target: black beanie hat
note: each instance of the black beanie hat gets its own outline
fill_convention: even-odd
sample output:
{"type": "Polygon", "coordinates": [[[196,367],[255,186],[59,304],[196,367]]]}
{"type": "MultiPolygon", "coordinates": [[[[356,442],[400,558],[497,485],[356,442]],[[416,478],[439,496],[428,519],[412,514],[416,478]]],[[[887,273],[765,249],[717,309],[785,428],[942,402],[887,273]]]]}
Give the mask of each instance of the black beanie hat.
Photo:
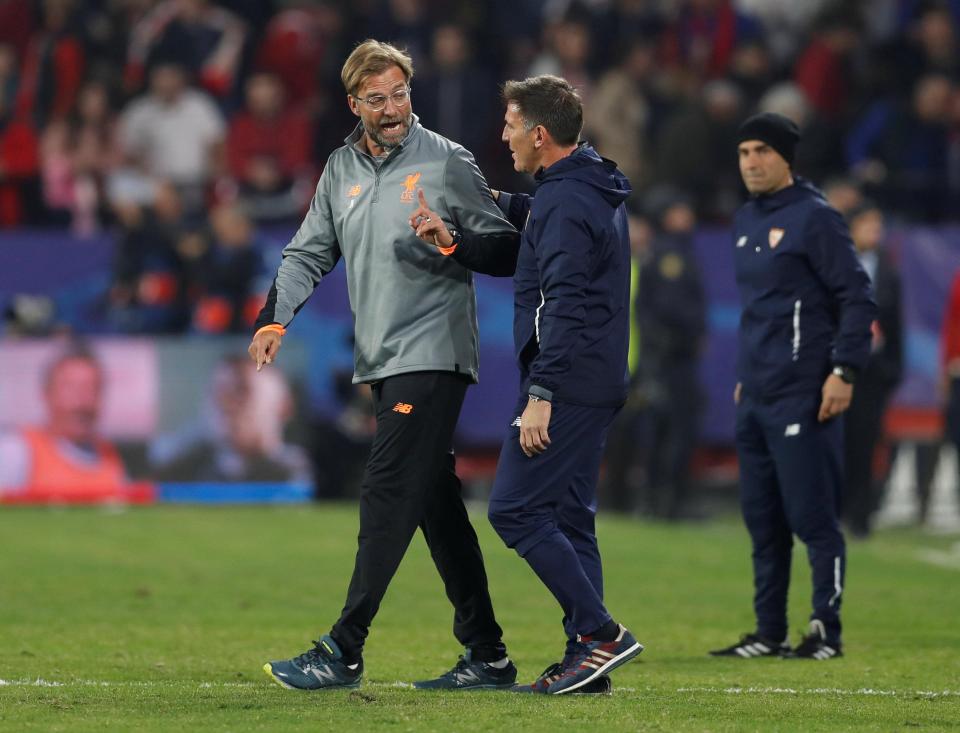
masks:
{"type": "Polygon", "coordinates": [[[738,130],[737,137],[737,144],[750,140],[759,140],[767,144],[776,151],[792,166],[794,161],[795,149],[800,137],[798,125],[790,119],[782,115],[768,112],[752,116],[742,123],[738,130]]]}

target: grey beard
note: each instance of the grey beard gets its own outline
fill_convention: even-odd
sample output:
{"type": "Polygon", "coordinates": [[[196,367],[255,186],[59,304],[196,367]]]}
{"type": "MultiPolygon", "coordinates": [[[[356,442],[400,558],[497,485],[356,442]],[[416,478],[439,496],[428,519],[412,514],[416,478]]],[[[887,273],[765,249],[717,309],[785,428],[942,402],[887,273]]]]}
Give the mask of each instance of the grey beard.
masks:
{"type": "MultiPolygon", "coordinates": [[[[387,151],[391,151],[397,147],[398,147],[402,140],[395,143],[390,143],[384,140],[376,129],[372,130],[364,124],[364,129],[367,135],[380,147],[387,151]]],[[[412,123],[412,115],[408,115],[405,119],[400,120],[406,125],[408,134],[412,123]]]]}

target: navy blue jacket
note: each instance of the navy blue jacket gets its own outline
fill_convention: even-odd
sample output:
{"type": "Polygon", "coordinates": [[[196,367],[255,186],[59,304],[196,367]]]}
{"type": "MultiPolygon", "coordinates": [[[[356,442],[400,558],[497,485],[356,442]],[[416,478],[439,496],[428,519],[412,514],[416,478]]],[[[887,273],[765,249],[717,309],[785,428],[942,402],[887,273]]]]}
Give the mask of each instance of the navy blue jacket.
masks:
{"type": "Polygon", "coordinates": [[[868,277],[857,259],[845,222],[812,184],[798,177],[793,185],[776,193],[754,197],[738,211],[734,221],[735,265],[742,306],[739,334],[738,378],[747,394],[766,399],[806,391],[817,394],[834,364],[863,369],[870,354],[871,326],[877,314],[868,277]]]}
{"type": "Polygon", "coordinates": [[[512,224],[523,231],[518,251],[507,252],[499,242],[495,253],[483,238],[466,236],[452,256],[469,268],[495,275],[513,274],[515,296],[514,325],[515,354],[521,371],[522,389],[546,398],[588,406],[619,406],[627,395],[630,292],[630,256],[627,217],[624,202],[632,189],[614,162],[601,158],[593,148],[583,142],[572,154],[537,172],[535,195],[501,193],[498,202],[512,224]]]}

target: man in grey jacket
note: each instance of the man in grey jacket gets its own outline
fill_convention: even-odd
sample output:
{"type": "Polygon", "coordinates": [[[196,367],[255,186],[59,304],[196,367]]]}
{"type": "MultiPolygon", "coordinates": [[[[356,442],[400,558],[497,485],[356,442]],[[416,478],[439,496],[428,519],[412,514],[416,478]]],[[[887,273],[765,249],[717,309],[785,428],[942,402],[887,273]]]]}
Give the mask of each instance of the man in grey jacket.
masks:
{"type": "Polygon", "coordinates": [[[343,613],[330,631],[301,656],[264,665],[265,672],[282,686],[300,689],[357,687],[362,677],[362,650],[371,622],[417,527],[421,527],[454,609],[454,633],[467,650],[451,671],[416,687],[454,689],[512,686],[517,676],[493,613],[480,547],[462,502],[452,449],[452,437],[467,386],[478,379],[478,332],[474,285],[470,270],[422,243],[408,225],[409,216],[417,209],[419,188],[438,202],[437,211],[457,239],[467,238],[516,248],[519,235],[502,215],[469,151],[421,126],[412,111],[409,85],[414,71],[409,55],[389,45],[368,39],[353,51],[341,71],[351,110],[361,119],[356,129],[328,159],[311,206],[297,234],[285,248],[280,268],[260,316],[249,352],[259,368],[275,360],[286,327],[316,287],[342,257],[347,268],[348,289],[355,320],[355,383],[371,383],[378,426],[361,487],[359,547],[343,613]]]}

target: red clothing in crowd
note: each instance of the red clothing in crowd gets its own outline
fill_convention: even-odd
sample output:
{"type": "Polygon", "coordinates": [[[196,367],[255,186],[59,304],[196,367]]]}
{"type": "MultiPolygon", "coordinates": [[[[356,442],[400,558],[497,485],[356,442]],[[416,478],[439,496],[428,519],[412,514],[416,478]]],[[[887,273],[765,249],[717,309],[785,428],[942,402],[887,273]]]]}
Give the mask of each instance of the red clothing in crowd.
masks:
{"type": "Polygon", "coordinates": [[[84,75],[85,57],[82,45],[76,37],[41,33],[30,42],[23,64],[23,70],[16,104],[19,115],[26,117],[35,115],[39,105],[43,104],[43,122],[66,118],[73,109],[84,75]],[[50,83],[52,88],[44,89],[44,83],[50,83]]]}
{"type": "Polygon", "coordinates": [[[0,228],[12,227],[22,223],[24,214],[24,205],[22,189],[23,182],[38,175],[39,166],[37,138],[30,125],[22,121],[12,120],[5,125],[0,124],[0,228]]]}
{"type": "MultiPolygon", "coordinates": [[[[952,362],[960,360],[960,271],[953,278],[942,326],[942,360],[943,364],[946,370],[952,362]]],[[[954,375],[960,377],[960,373],[954,375]]]]}
{"type": "Polygon", "coordinates": [[[274,160],[284,177],[291,180],[309,168],[312,155],[310,123],[306,115],[298,111],[285,111],[272,121],[259,119],[246,112],[241,112],[233,120],[230,126],[227,144],[228,165],[232,176],[241,181],[245,179],[247,167],[251,160],[258,157],[274,160]]]}
{"type": "Polygon", "coordinates": [[[669,65],[680,66],[702,71],[710,78],[721,76],[726,73],[737,41],[738,17],[731,1],[725,0],[716,9],[702,12],[692,8],[685,8],[664,37],[662,51],[665,62],[669,65]]]}
{"type": "Polygon", "coordinates": [[[848,87],[843,58],[839,53],[829,47],[823,40],[814,38],[801,55],[795,66],[795,79],[815,109],[828,120],[834,120],[840,115],[848,101],[848,87]]]}

